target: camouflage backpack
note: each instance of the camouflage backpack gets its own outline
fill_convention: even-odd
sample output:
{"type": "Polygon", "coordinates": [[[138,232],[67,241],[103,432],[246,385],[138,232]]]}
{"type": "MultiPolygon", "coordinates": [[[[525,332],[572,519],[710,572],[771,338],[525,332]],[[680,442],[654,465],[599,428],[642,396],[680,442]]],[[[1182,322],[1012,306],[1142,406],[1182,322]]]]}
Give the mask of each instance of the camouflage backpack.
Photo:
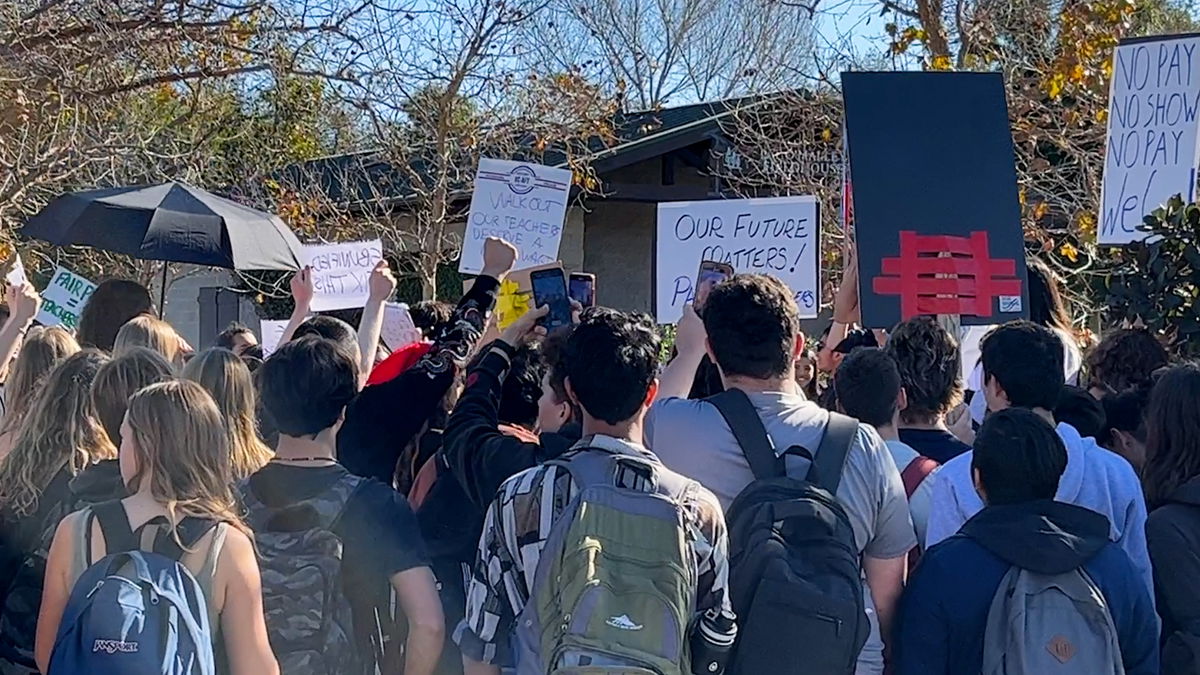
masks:
{"type": "Polygon", "coordinates": [[[578,493],[552,526],[539,561],[529,599],[517,623],[518,675],[684,675],[691,672],[688,645],[689,629],[696,605],[697,577],[682,501],[697,484],[640,458],[590,447],[545,463],[568,469],[578,493]],[[616,478],[619,471],[645,471],[655,489],[649,492],[618,487],[616,478]]]}
{"type": "Polygon", "coordinates": [[[343,591],[342,577],[343,545],[333,529],[354,492],[364,480],[347,474],[328,489],[311,499],[276,508],[264,504],[254,493],[253,478],[241,482],[239,490],[247,511],[247,521],[254,533],[260,559],[265,615],[270,642],[282,672],[291,675],[358,675],[365,671],[365,663],[358,653],[349,603],[343,591]]]}

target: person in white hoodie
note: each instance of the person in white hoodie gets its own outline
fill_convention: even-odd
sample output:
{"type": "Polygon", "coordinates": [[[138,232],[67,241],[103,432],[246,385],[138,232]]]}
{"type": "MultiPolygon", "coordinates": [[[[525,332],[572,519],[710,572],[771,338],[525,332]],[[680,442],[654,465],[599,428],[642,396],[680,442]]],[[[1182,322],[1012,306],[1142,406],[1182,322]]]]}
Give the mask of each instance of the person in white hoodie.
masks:
{"type": "MultiPolygon", "coordinates": [[[[1110,522],[1110,538],[1127,552],[1152,594],[1153,584],[1145,533],[1147,511],[1140,482],[1131,465],[1123,458],[1100,447],[1093,438],[1084,438],[1069,424],[1061,423],[1056,428],[1068,451],[1068,462],[1059,484],[1055,500],[1077,505],[1105,515],[1110,522]]],[[[1028,408],[1054,425],[1052,410],[1064,385],[1063,363],[1064,353],[1063,343],[1052,330],[1026,321],[1016,321],[998,327],[983,339],[980,350],[986,400],[990,410],[994,412],[1013,407],[1028,408]]],[[[933,479],[933,496],[926,534],[927,548],[957,533],[963,524],[982,509],[984,505],[975,488],[971,472],[973,453],[968,452],[945,464],[933,479]]]]}

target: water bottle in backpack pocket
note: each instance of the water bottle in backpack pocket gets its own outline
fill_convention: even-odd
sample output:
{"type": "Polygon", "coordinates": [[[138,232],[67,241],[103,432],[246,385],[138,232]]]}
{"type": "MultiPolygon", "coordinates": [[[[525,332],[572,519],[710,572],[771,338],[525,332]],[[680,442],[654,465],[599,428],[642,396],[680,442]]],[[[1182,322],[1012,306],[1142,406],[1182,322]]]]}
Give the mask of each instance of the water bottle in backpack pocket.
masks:
{"type": "Polygon", "coordinates": [[[247,521],[254,533],[260,560],[265,616],[269,639],[282,673],[301,675],[357,674],[364,672],[365,666],[356,644],[350,606],[342,586],[343,545],[333,528],[362,479],[347,474],[327,490],[311,499],[279,508],[268,507],[254,493],[251,479],[241,482],[239,490],[247,510],[247,521]]]}
{"type": "MultiPolygon", "coordinates": [[[[47,675],[124,675],[128,673],[174,675],[215,675],[216,670],[208,606],[201,584],[180,561],[184,547],[192,546],[217,524],[186,517],[177,530],[187,533],[168,553],[137,551],[138,539],[131,530],[121,502],[110,502],[93,507],[92,513],[99,521],[110,554],[88,567],[75,583],[60,623],[47,675]]],[[[85,531],[91,533],[91,518],[85,519],[85,531]]],[[[90,553],[90,540],[82,542],[90,553]]]]}

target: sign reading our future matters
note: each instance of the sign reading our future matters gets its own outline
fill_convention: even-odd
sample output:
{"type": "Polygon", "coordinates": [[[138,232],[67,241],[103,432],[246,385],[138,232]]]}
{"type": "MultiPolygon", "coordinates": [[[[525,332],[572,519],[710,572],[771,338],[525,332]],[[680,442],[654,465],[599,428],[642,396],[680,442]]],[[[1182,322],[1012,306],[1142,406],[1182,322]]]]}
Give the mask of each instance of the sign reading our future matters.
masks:
{"type": "Polygon", "coordinates": [[[558,261],[566,210],[572,181],[572,171],[535,164],[482,158],[477,172],[463,244],[459,272],[477,274],[482,270],[484,241],[489,237],[499,237],[515,245],[520,253],[514,269],[522,269],[558,261]]]}
{"type": "Polygon", "coordinates": [[[1115,49],[1108,115],[1108,131],[1102,188],[1099,240],[1103,244],[1122,244],[1143,239],[1148,234],[1137,229],[1145,216],[1179,193],[1187,203],[1194,199],[1200,153],[1197,114],[1200,102],[1200,35],[1156,37],[1124,41],[1115,49]]]}
{"type": "Polygon", "coordinates": [[[696,278],[702,260],[729,263],[737,273],[756,273],[776,276],[786,283],[794,293],[803,318],[817,317],[819,301],[817,264],[819,207],[815,196],[659,203],[658,207],[656,257],[656,315],[659,323],[674,323],[680,318],[683,306],[694,300],[696,278]]]}

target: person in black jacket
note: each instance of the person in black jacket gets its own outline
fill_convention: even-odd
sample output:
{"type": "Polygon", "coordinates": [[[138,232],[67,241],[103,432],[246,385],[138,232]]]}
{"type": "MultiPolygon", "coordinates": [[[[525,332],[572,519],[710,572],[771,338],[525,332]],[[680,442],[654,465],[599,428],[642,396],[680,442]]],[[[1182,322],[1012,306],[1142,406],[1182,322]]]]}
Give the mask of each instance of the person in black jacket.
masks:
{"type": "Polygon", "coordinates": [[[1153,568],[1158,612],[1162,619],[1163,675],[1200,672],[1200,588],[1196,581],[1200,574],[1200,365],[1192,363],[1173,367],[1160,377],[1152,392],[1146,418],[1147,440],[1143,481],[1150,512],[1146,526],[1148,546],[1153,568]]]}
{"type": "MultiPolygon", "coordinates": [[[[465,614],[464,570],[471,570],[486,511],[500,485],[513,475],[565,453],[582,436],[571,404],[567,402],[560,355],[570,329],[561,330],[545,340],[540,363],[531,362],[529,340],[540,332],[535,322],[546,313],[544,308],[527,313],[487,347],[467,372],[467,385],[445,429],[442,452],[433,460],[440,463],[438,477],[416,514],[430,552],[440,588],[448,630],[452,631],[465,614]],[[535,428],[540,434],[525,432],[521,427],[535,428]]],[[[438,673],[461,673],[462,661],[452,642],[447,641],[438,673]]]]}
{"type": "Polygon", "coordinates": [[[450,321],[440,327],[430,350],[411,368],[392,380],[365,388],[347,408],[344,425],[337,438],[339,460],[350,472],[392,485],[398,461],[408,444],[428,427],[428,422],[456,381],[459,367],[470,358],[483,334],[489,316],[493,308],[500,282],[512,268],[518,252],[510,243],[490,237],[485,243],[483,269],[468,292],[458,304],[450,321]]]}

